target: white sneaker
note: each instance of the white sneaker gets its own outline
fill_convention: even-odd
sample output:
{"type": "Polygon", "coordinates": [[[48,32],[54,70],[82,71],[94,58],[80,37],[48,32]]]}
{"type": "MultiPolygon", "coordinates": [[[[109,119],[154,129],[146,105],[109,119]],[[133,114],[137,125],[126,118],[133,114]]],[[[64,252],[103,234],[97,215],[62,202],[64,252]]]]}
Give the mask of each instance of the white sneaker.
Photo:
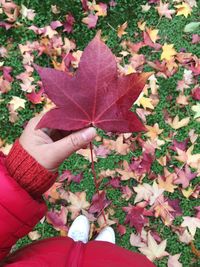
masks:
{"type": "Polygon", "coordinates": [[[108,226],[104,228],[95,239],[95,240],[100,241],[105,241],[115,244],[115,234],[113,228],[109,226],[108,226]]]}
{"type": "Polygon", "coordinates": [[[86,216],[82,215],[80,215],[74,220],[70,228],[69,229],[68,233],[68,237],[72,238],[75,241],[82,241],[83,243],[87,243],[89,238],[89,234],[90,226],[89,221],[86,216]]]}

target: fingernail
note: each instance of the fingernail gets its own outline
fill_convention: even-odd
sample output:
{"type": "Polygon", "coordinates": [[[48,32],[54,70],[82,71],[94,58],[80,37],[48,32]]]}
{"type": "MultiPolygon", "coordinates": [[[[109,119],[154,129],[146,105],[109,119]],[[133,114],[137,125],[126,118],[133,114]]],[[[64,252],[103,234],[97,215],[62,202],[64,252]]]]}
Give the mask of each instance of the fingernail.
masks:
{"type": "Polygon", "coordinates": [[[89,141],[90,141],[96,136],[96,132],[95,128],[91,127],[86,129],[82,132],[82,136],[84,140],[88,142],[89,141]]]}

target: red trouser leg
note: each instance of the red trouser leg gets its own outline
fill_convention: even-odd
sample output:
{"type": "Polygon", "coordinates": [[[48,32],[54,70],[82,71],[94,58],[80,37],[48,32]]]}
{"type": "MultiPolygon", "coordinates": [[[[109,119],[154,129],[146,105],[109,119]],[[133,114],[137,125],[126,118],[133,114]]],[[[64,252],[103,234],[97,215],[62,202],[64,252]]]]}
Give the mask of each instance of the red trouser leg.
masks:
{"type": "Polygon", "coordinates": [[[83,260],[82,265],[79,267],[132,267],[130,266],[137,267],[155,267],[155,265],[143,255],[138,253],[135,253],[108,242],[96,241],[92,241],[88,243],[87,243],[85,248],[83,260]]]}
{"type": "Polygon", "coordinates": [[[108,242],[96,241],[91,241],[84,245],[82,242],[74,242],[71,238],[63,237],[55,237],[53,238],[47,239],[39,241],[27,246],[22,249],[17,251],[10,256],[6,264],[0,266],[23,267],[39,267],[43,266],[54,267],[133,267],[155,267],[155,265],[144,256],[138,253],[134,253],[115,245],[108,242]]]}

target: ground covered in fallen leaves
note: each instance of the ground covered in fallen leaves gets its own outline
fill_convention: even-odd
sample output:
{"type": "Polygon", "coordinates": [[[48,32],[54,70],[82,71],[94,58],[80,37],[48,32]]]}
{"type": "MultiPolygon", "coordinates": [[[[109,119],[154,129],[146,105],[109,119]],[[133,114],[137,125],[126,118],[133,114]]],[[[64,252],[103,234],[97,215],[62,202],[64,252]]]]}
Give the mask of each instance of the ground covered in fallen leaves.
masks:
{"type": "Polygon", "coordinates": [[[199,199],[200,185],[200,87],[199,83],[200,67],[200,24],[198,20],[200,13],[200,2],[195,0],[143,0],[134,1],[130,0],[92,1],[82,0],[55,1],[51,0],[43,1],[10,1],[0,0],[0,150],[7,154],[15,139],[20,135],[26,122],[36,114],[48,110],[52,107],[51,101],[45,96],[41,81],[32,66],[33,62],[46,67],[50,66],[72,74],[76,71],[83,50],[100,28],[103,39],[116,56],[119,72],[126,74],[147,71],[153,72],[139,98],[132,107],[147,128],[147,132],[136,134],[106,134],[100,130],[94,144],[95,167],[100,188],[100,196],[96,192],[91,167],[90,148],[82,149],[65,161],[60,169],[60,175],[57,182],[45,195],[48,201],[49,211],[47,215],[28,236],[17,242],[16,249],[35,240],[58,235],[65,236],[73,219],[82,212],[91,220],[91,239],[107,224],[113,226],[116,232],[117,244],[132,251],[138,251],[144,254],[158,266],[178,267],[183,266],[200,266],[200,204],[199,199]],[[103,218],[102,206],[107,219],[103,218]]]}

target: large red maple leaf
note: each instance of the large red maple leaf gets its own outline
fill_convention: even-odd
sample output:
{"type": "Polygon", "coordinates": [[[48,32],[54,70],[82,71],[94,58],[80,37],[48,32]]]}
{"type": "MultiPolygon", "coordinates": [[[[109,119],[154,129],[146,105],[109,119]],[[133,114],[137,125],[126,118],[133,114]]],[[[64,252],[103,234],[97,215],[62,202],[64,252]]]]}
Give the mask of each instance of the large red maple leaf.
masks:
{"type": "Polygon", "coordinates": [[[146,129],[134,113],[130,111],[131,105],[135,102],[142,90],[147,80],[151,73],[135,73],[125,76],[118,73],[115,57],[110,50],[100,38],[100,33],[98,33],[85,49],[81,58],[78,69],[75,75],[71,76],[64,72],[49,68],[44,68],[34,65],[42,80],[45,92],[50,99],[56,104],[56,108],[49,111],[40,121],[37,128],[41,128],[45,127],[69,131],[81,129],[90,126],[94,126],[110,132],[135,132],[144,130],[146,129]]]}

